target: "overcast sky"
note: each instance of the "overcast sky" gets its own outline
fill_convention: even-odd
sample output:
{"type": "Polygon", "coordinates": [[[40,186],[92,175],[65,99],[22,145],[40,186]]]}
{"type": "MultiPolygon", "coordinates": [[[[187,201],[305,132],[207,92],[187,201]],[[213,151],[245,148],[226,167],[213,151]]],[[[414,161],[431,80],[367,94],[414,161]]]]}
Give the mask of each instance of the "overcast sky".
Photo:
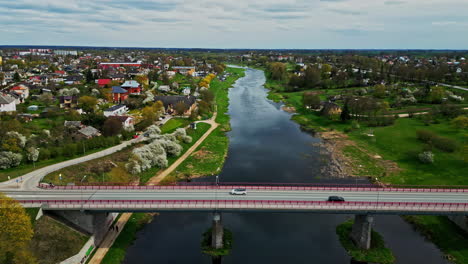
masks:
{"type": "Polygon", "coordinates": [[[189,48],[252,48],[331,49],[350,48],[357,49],[380,48],[403,49],[468,49],[468,0],[264,0],[260,1],[244,0],[91,0],[0,0],[0,45],[53,45],[110,46],[189,48]]]}

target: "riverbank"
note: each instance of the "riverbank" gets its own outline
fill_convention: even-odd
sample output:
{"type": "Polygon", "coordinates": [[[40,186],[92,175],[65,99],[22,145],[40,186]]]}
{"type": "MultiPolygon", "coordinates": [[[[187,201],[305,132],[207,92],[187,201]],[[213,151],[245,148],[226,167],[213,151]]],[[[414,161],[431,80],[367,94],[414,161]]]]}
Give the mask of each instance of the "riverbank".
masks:
{"type": "MultiPolygon", "coordinates": [[[[418,156],[427,146],[417,138],[416,130],[425,130],[454,140],[458,146],[466,145],[466,136],[464,132],[452,126],[449,120],[441,119],[434,123],[428,125],[421,117],[405,118],[398,118],[393,125],[381,127],[370,127],[364,124],[331,120],[323,116],[318,112],[307,109],[302,104],[302,92],[286,93],[277,88],[278,84],[272,81],[267,81],[266,87],[271,89],[268,98],[277,102],[282,101],[289,107],[295,109],[296,113],[291,119],[300,124],[303,129],[323,139],[322,147],[330,154],[330,172],[335,174],[369,178],[371,180],[391,184],[426,185],[468,185],[465,175],[466,162],[463,146],[452,152],[446,152],[436,148],[431,148],[435,158],[433,164],[424,164],[419,161],[418,156]]],[[[424,217],[404,217],[406,221],[417,227],[422,234],[432,234],[426,237],[434,243],[442,252],[456,263],[467,263],[468,251],[457,246],[463,244],[468,245],[468,235],[457,232],[458,227],[446,217],[426,216],[424,217]],[[449,243],[442,242],[445,235],[457,239],[449,243]],[[435,230],[433,226],[440,226],[435,230]]]]}
{"type": "Polygon", "coordinates": [[[229,90],[238,79],[245,76],[245,69],[229,67],[225,71],[231,74],[224,82],[216,78],[210,83],[210,90],[214,93],[216,102],[217,114],[216,121],[219,125],[195,151],[194,153],[183,162],[180,165],[175,171],[162,180],[161,184],[167,184],[186,179],[186,174],[193,178],[216,174],[220,172],[226,158],[229,145],[229,141],[226,132],[231,131],[230,122],[230,118],[228,114],[229,100],[228,96],[229,90]]]}

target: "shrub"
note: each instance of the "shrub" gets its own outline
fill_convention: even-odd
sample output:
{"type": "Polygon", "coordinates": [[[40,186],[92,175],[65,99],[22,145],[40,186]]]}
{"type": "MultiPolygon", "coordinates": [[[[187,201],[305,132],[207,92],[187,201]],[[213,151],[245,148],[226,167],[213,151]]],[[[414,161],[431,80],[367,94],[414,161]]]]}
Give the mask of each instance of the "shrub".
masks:
{"type": "Polygon", "coordinates": [[[446,152],[454,152],[456,149],[457,151],[457,142],[454,140],[449,138],[438,136],[433,139],[433,145],[439,149],[446,152]]]}
{"type": "Polygon", "coordinates": [[[468,116],[458,116],[451,121],[452,125],[458,129],[467,129],[468,127],[468,116]]]}
{"type": "Polygon", "coordinates": [[[420,153],[418,156],[420,161],[425,164],[430,164],[434,162],[434,155],[433,153],[429,151],[427,151],[420,153]]]}
{"type": "Polygon", "coordinates": [[[418,139],[426,143],[434,141],[433,140],[433,138],[437,136],[436,134],[431,131],[425,130],[418,130],[416,131],[417,137],[418,139]]]}
{"type": "Polygon", "coordinates": [[[10,152],[3,151],[1,152],[0,153],[0,169],[7,169],[9,168],[18,166],[21,162],[22,158],[23,158],[21,154],[10,152]]]}

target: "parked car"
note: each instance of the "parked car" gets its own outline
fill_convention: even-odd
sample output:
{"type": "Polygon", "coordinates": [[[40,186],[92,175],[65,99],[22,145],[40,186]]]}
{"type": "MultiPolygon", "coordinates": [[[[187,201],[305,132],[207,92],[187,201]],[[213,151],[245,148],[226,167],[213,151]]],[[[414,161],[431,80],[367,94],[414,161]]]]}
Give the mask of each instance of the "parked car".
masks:
{"type": "Polygon", "coordinates": [[[140,136],[138,135],[134,135],[133,138],[134,139],[138,138],[140,136]]]}
{"type": "Polygon", "coordinates": [[[244,188],[234,188],[236,189],[232,189],[230,192],[231,195],[246,195],[247,193],[246,189],[244,188]]]}
{"type": "Polygon", "coordinates": [[[346,200],[342,197],[338,196],[329,196],[328,199],[329,202],[343,202],[346,200]]]}

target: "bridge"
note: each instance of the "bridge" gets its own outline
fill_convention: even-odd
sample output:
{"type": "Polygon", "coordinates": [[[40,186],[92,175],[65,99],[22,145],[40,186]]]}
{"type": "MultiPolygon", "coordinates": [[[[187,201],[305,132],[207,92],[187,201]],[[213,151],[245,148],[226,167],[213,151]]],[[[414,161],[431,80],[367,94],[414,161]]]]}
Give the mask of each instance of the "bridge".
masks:
{"type": "Polygon", "coordinates": [[[414,214],[455,215],[459,216],[468,215],[468,188],[458,187],[442,187],[410,188],[397,186],[355,185],[273,184],[228,184],[216,185],[199,183],[183,185],[159,186],[61,186],[40,185],[38,190],[25,191],[19,190],[11,190],[4,192],[9,196],[19,201],[26,207],[39,207],[51,213],[56,214],[96,235],[103,236],[102,232],[107,230],[109,212],[137,212],[184,211],[215,212],[213,220],[213,246],[222,247],[222,231],[221,212],[258,211],[274,212],[329,213],[356,214],[356,220],[353,228],[352,237],[356,244],[363,248],[370,248],[370,236],[373,219],[372,214],[414,214]],[[246,187],[248,194],[244,196],[229,195],[229,189],[246,187]],[[333,195],[343,196],[346,202],[328,202],[327,198],[333,195]]]}

